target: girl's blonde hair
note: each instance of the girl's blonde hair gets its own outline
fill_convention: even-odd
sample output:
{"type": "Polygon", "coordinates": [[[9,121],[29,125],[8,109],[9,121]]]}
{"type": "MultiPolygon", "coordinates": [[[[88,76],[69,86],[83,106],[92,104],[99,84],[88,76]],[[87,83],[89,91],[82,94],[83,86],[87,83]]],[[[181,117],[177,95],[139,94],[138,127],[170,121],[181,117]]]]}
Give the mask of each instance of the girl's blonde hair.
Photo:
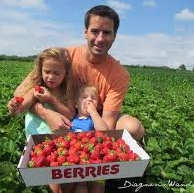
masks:
{"type": "Polygon", "coordinates": [[[66,101],[68,99],[73,95],[72,90],[73,92],[72,85],[71,64],[70,57],[68,52],[67,49],[63,48],[55,47],[50,47],[52,48],[48,48],[42,51],[35,60],[35,65],[33,70],[31,73],[31,80],[32,85],[29,85],[30,89],[37,85],[40,85],[45,86],[42,76],[42,65],[45,59],[53,58],[60,61],[62,64],[63,62],[66,71],[66,75],[63,81],[61,86],[62,92],[62,101],[66,101]]]}
{"type": "Polygon", "coordinates": [[[78,85],[76,91],[75,90],[74,101],[75,105],[76,104],[78,100],[78,99],[86,88],[88,88],[94,91],[96,95],[98,100],[99,100],[99,95],[98,88],[96,86],[88,84],[80,84],[82,85],[78,85]]]}

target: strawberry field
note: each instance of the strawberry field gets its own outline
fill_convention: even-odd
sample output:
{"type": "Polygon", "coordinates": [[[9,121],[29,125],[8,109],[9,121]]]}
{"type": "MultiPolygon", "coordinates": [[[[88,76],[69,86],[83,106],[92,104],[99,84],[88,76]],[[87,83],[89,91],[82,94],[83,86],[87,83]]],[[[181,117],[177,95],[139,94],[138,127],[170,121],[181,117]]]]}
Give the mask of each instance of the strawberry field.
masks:
{"type": "MultiPolygon", "coordinates": [[[[145,181],[143,185],[152,187],[152,192],[157,193],[177,193],[181,192],[194,193],[194,177],[193,173],[194,169],[194,73],[189,71],[153,68],[133,67],[125,67],[130,71],[132,79],[131,86],[126,96],[123,108],[123,112],[138,117],[142,122],[146,130],[146,135],[143,142],[144,148],[151,158],[150,162],[145,174],[145,181]]],[[[12,97],[14,90],[32,68],[32,63],[27,62],[9,61],[0,61],[0,71],[1,75],[0,82],[0,93],[1,97],[0,110],[0,186],[0,192],[18,193],[45,192],[49,192],[48,186],[36,187],[30,187],[26,188],[17,170],[17,165],[25,144],[24,125],[24,116],[14,117],[9,116],[6,106],[8,100],[12,97]]]]}

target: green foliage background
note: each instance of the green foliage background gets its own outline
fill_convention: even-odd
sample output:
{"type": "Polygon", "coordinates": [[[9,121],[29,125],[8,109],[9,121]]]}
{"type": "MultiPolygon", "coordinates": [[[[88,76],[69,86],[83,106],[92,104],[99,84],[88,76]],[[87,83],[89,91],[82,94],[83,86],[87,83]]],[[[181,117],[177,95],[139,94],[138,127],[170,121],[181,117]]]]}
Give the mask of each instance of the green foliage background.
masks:
{"type": "MultiPolygon", "coordinates": [[[[194,193],[194,177],[193,173],[194,169],[194,72],[184,70],[176,70],[161,68],[153,68],[126,66],[131,75],[131,85],[126,96],[123,108],[123,112],[137,117],[141,120],[146,130],[146,135],[143,142],[144,148],[151,158],[150,163],[145,173],[146,184],[159,184],[151,192],[158,193],[177,193],[181,192],[194,193]]],[[[48,187],[44,186],[40,187],[30,187],[26,188],[17,169],[17,165],[25,144],[24,125],[24,119],[23,115],[14,118],[9,115],[6,106],[8,101],[13,95],[15,89],[32,68],[32,63],[23,61],[0,61],[0,71],[1,75],[0,82],[0,96],[1,96],[0,111],[0,192],[18,193],[43,192],[49,192],[48,187]]]]}

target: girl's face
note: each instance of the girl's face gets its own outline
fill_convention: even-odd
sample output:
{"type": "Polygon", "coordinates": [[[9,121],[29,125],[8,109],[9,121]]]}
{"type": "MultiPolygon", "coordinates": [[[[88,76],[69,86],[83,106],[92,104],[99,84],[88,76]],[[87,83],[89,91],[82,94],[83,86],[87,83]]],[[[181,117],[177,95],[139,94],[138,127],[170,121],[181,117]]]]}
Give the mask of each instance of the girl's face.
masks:
{"type": "Polygon", "coordinates": [[[48,58],[43,60],[42,69],[42,76],[43,80],[47,87],[53,89],[61,86],[62,83],[66,75],[66,72],[64,64],[58,60],[54,58],[48,58]]]}
{"type": "Polygon", "coordinates": [[[78,98],[77,105],[79,115],[86,116],[88,116],[88,111],[87,113],[86,106],[87,102],[92,102],[97,109],[98,101],[98,97],[96,89],[92,87],[87,87],[85,88],[84,88],[82,92],[78,98]]]}

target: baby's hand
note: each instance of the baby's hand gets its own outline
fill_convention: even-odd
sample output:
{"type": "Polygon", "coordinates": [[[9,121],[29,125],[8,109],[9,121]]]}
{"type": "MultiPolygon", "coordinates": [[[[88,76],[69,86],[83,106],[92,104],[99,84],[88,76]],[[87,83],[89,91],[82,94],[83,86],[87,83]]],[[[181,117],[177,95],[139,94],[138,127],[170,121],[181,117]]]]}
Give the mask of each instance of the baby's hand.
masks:
{"type": "Polygon", "coordinates": [[[88,101],[87,103],[86,101],[86,110],[90,115],[92,112],[96,112],[97,111],[96,107],[92,102],[88,101]]]}

